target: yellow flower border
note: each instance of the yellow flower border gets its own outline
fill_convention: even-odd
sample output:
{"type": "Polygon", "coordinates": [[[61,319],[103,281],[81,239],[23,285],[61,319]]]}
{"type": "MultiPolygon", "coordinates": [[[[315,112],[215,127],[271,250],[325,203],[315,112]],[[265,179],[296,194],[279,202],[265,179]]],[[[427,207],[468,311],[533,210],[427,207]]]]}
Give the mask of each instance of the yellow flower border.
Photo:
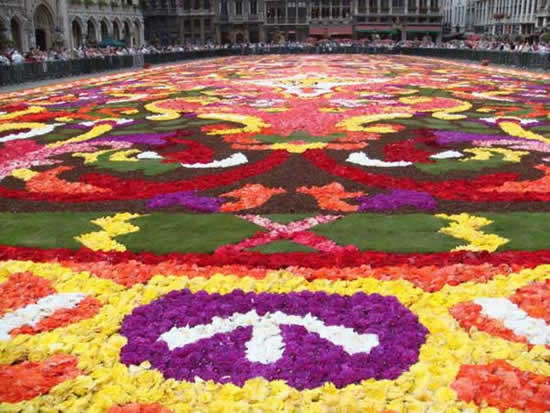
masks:
{"type": "Polygon", "coordinates": [[[306,411],[311,412],[380,412],[387,409],[402,412],[461,412],[466,410],[486,412],[497,412],[491,408],[481,408],[459,401],[450,386],[462,364],[485,364],[497,359],[504,359],[519,368],[539,374],[550,375],[550,366],[543,359],[550,356],[550,350],[538,345],[528,351],[525,344],[512,342],[477,331],[469,334],[461,328],[447,310],[456,304],[482,296],[505,297],[531,282],[550,278],[550,264],[506,276],[499,276],[486,283],[469,282],[453,287],[447,286],[436,293],[426,293],[405,280],[383,281],[367,278],[350,281],[308,280],[286,271],[272,271],[263,279],[216,274],[209,278],[192,278],[157,275],[145,285],[139,284],[127,289],[109,280],[97,278],[88,272],[75,272],[57,263],[35,263],[28,261],[7,261],[0,264],[0,282],[5,281],[14,272],[29,271],[50,281],[59,292],[83,292],[98,299],[103,306],[95,317],[39,335],[20,335],[7,342],[0,342],[0,363],[12,363],[26,359],[37,361],[56,353],[68,353],[78,357],[78,366],[85,374],[56,386],[47,394],[16,404],[0,403],[0,411],[7,413],[22,412],[104,412],[114,405],[131,403],[159,403],[175,412],[242,412],[247,411],[280,412],[306,411]],[[118,333],[121,322],[134,308],[151,302],[171,291],[184,288],[199,291],[226,293],[238,288],[248,291],[283,293],[305,290],[344,294],[353,294],[360,291],[395,296],[416,314],[430,332],[426,342],[421,349],[419,361],[396,380],[368,380],[339,389],[329,384],[310,390],[299,391],[280,381],[270,382],[262,378],[250,380],[241,388],[234,385],[199,381],[195,383],[166,380],[157,370],[150,370],[147,362],[139,366],[127,367],[119,362],[119,352],[127,340],[118,333]]]}

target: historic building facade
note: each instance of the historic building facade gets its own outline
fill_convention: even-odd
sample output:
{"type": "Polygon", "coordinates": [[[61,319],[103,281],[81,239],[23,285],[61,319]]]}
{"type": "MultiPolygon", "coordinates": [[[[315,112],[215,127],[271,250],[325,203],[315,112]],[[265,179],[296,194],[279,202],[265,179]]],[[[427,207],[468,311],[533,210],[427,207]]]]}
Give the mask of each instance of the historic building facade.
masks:
{"type": "Polygon", "coordinates": [[[145,37],[149,42],[163,44],[173,44],[182,43],[185,41],[195,43],[203,43],[216,40],[216,36],[214,20],[215,17],[213,0],[145,0],[143,3],[144,7],[145,27],[145,37]]]}
{"type": "Polygon", "coordinates": [[[25,51],[35,47],[46,49],[53,47],[61,47],[74,48],[83,45],[94,45],[107,38],[111,38],[124,41],[128,45],[136,46],[144,43],[144,26],[143,15],[138,0],[0,0],[0,28],[3,38],[12,42],[19,49],[25,51]]]}
{"type": "Polygon", "coordinates": [[[290,40],[304,41],[308,38],[348,38],[359,39],[376,34],[397,39],[411,39],[430,35],[435,38],[440,35],[442,18],[438,0],[145,0],[144,12],[146,24],[146,38],[164,44],[188,42],[199,43],[210,41],[225,43],[255,42],[290,40]]]}
{"type": "Polygon", "coordinates": [[[445,0],[443,7],[444,23],[453,31],[472,31],[494,35],[529,35],[540,31],[550,24],[550,0],[445,0]]]}

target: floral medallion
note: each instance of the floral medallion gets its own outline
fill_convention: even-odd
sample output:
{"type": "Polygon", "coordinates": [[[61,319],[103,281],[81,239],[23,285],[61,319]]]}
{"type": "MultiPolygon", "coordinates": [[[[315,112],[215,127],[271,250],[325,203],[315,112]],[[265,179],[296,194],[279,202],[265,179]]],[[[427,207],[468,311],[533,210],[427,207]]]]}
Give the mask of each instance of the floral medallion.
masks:
{"type": "Polygon", "coordinates": [[[56,412],[124,413],[269,412],[517,412],[542,413],[550,410],[550,75],[403,56],[350,55],[243,56],[199,61],[93,78],[0,94],[0,405],[1,413],[56,412]]]}

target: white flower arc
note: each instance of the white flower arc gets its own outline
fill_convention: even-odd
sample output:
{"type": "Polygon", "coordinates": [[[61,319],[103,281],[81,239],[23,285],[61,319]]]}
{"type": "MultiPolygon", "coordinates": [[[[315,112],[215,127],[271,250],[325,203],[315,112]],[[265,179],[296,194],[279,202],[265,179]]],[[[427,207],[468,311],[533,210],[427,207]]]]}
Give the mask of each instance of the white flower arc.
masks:
{"type": "Polygon", "coordinates": [[[210,338],[217,334],[229,333],[240,327],[253,326],[252,338],[246,343],[246,356],[249,361],[265,364],[271,364],[282,358],[285,346],[280,327],[282,325],[290,325],[301,326],[338,346],[342,347],[348,354],[368,353],[380,343],[377,334],[362,334],[355,332],[352,328],[341,326],[328,326],[320,319],[310,314],[303,316],[289,315],[279,311],[266,313],[260,317],[254,309],[246,313],[235,313],[227,318],[213,317],[211,323],[198,325],[193,327],[174,327],[160,336],[158,340],[166,342],[170,350],[183,347],[201,340],[210,338]]]}

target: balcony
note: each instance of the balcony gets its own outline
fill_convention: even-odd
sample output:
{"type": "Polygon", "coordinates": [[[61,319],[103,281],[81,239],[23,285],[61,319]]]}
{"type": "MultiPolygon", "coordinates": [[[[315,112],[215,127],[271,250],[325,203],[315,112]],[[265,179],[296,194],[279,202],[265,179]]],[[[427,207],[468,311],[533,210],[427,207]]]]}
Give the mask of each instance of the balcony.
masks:
{"type": "Polygon", "coordinates": [[[403,7],[392,7],[392,15],[400,15],[405,14],[405,8],[403,7]]]}

